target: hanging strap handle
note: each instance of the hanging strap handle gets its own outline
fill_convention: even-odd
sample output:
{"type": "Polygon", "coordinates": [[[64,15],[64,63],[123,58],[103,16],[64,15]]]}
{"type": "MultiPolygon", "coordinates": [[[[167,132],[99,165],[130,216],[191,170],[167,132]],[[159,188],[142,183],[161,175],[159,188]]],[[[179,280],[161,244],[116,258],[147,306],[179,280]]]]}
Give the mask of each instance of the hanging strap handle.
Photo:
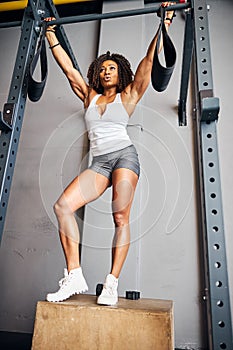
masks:
{"type": "Polygon", "coordinates": [[[48,67],[47,64],[47,58],[45,40],[46,26],[47,28],[45,21],[42,25],[42,29],[38,45],[37,51],[32,60],[29,69],[28,91],[28,96],[31,101],[36,102],[40,99],[43,93],[45,86],[47,78],[48,67]],[[41,81],[38,81],[34,80],[33,75],[39,58],[40,56],[41,76],[41,81]]]}
{"type": "Polygon", "coordinates": [[[176,58],[176,51],[171,39],[168,34],[164,23],[165,15],[165,10],[161,5],[160,12],[161,16],[161,20],[158,31],[158,36],[155,50],[154,54],[152,70],[151,75],[152,86],[156,91],[160,92],[164,91],[167,87],[172,75],[175,66],[176,58]],[[163,48],[166,66],[162,65],[159,60],[159,48],[161,40],[161,37],[163,37],[163,48]]]}

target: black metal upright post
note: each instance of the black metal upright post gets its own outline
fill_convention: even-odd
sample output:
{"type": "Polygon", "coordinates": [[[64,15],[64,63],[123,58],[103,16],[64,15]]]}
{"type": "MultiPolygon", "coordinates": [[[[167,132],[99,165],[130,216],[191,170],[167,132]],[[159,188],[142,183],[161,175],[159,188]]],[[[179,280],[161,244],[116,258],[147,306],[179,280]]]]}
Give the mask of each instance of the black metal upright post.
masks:
{"type": "Polygon", "coordinates": [[[202,226],[203,252],[205,275],[205,283],[203,297],[206,304],[207,314],[209,350],[226,349],[233,350],[231,314],[225,243],[220,177],[216,126],[219,110],[219,99],[213,96],[213,85],[208,20],[207,5],[205,0],[194,0],[193,5],[194,9],[195,43],[194,62],[195,60],[195,94],[196,124],[198,147],[197,151],[199,158],[197,166],[199,167],[200,201],[202,220],[202,226]]]}
{"type": "Polygon", "coordinates": [[[38,37],[39,28],[38,25],[38,15],[37,11],[40,0],[35,0],[33,4],[34,8],[33,12],[30,2],[25,10],[21,28],[21,35],[20,39],[13,73],[9,93],[7,102],[4,106],[3,114],[1,114],[0,156],[0,237],[0,241],[1,241],[6,213],[12,179],[13,175],[17,152],[24,113],[25,105],[27,97],[28,77],[29,65],[34,54],[38,37]],[[36,15],[35,19],[33,15],[34,11],[36,15]]]}
{"type": "MultiPolygon", "coordinates": [[[[0,243],[2,238],[10,191],[16,158],[21,130],[23,122],[24,112],[27,98],[28,88],[29,67],[35,52],[36,46],[41,28],[43,17],[48,16],[53,16],[58,18],[58,14],[52,0],[37,0],[35,1],[29,0],[27,8],[25,9],[23,19],[21,25],[21,34],[13,73],[7,102],[4,106],[3,113],[0,114],[0,128],[1,132],[0,137],[0,221],[0,243]]],[[[69,55],[74,66],[80,71],[79,67],[63,28],[60,25],[57,30],[57,35],[62,45],[69,55]]]]}

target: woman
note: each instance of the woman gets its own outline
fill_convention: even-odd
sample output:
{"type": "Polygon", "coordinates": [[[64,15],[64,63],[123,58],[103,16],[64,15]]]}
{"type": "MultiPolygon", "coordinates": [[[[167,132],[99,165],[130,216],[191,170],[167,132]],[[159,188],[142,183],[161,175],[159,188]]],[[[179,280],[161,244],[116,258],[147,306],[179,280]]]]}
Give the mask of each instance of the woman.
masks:
{"type": "MultiPolygon", "coordinates": [[[[68,186],[55,204],[54,209],[58,221],[60,238],[67,264],[65,271],[65,277],[59,282],[60,288],[56,293],[47,294],[47,300],[54,302],[65,300],[74,294],[78,294],[88,290],[79,261],[79,232],[77,223],[74,216],[74,212],[83,206],[101,196],[108,187],[112,185],[112,208],[115,230],[112,248],[112,265],[110,273],[107,275],[101,295],[97,298],[97,303],[107,305],[115,305],[118,300],[117,286],[120,273],[128,252],[130,241],[129,216],[132,203],[140,172],[140,167],[137,153],[127,133],[126,127],[135,107],[145,92],[150,81],[153,59],[157,38],[157,33],[149,46],[146,55],[140,63],[133,78],[133,74],[130,67],[130,63],[122,55],[106,53],[98,57],[89,67],[88,74],[89,85],[88,86],[78,71],[74,68],[70,59],[59,43],[55,33],[54,26],[48,26],[46,36],[55,59],[67,77],[74,92],[83,102],[86,110],[85,118],[93,159],[91,166],[74,179],[68,186]]],[[[173,11],[168,11],[165,17],[165,25],[167,30],[172,20],[173,11]]],[[[164,2],[162,6],[167,7],[169,2],[164,2]]],[[[46,18],[45,21],[50,21],[54,18],[46,18]]]]}

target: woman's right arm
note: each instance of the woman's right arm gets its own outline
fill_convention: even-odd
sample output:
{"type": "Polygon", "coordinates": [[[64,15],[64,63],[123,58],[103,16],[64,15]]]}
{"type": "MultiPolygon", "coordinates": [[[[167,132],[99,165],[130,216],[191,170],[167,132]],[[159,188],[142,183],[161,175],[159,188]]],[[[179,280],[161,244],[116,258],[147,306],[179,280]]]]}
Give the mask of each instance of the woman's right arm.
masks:
{"type": "MultiPolygon", "coordinates": [[[[53,55],[56,61],[68,79],[72,89],[77,96],[84,102],[88,96],[88,86],[79,72],[76,68],[74,68],[73,64],[70,58],[66,52],[59,43],[55,33],[54,28],[49,26],[47,29],[46,34],[47,39],[53,55]]],[[[53,18],[49,18],[45,21],[49,21],[53,18]]]]}

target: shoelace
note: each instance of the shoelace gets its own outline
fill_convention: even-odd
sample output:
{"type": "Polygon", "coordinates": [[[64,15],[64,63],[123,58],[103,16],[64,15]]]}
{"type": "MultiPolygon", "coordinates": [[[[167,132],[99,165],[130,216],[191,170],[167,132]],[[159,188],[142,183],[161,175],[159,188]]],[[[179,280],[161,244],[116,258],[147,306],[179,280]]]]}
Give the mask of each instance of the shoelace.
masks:
{"type": "Polygon", "coordinates": [[[104,287],[109,293],[109,294],[113,295],[117,288],[117,284],[115,283],[114,283],[111,285],[105,283],[104,286],[104,287]]]}
{"type": "Polygon", "coordinates": [[[65,286],[66,285],[68,281],[69,275],[67,270],[64,271],[64,276],[59,282],[59,287],[65,286]]]}

